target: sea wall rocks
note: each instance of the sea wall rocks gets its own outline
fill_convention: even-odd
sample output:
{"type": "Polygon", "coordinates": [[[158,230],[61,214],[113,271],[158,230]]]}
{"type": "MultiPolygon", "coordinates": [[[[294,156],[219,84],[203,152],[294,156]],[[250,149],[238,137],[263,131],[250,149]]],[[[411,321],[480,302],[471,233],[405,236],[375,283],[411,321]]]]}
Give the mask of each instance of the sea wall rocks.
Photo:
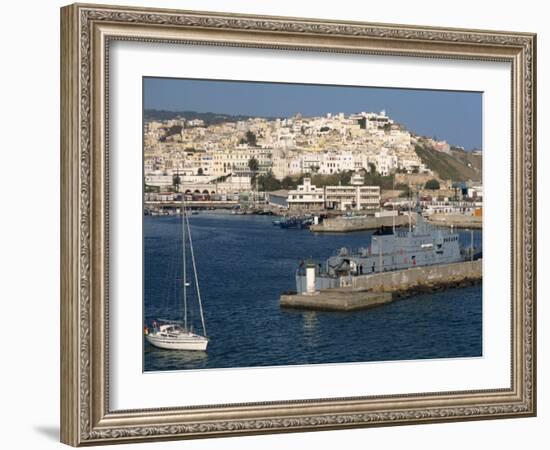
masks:
{"type": "Polygon", "coordinates": [[[425,266],[403,270],[358,276],[352,278],[352,288],[367,289],[376,292],[397,292],[418,291],[423,292],[456,286],[467,285],[482,279],[482,260],[480,260],[430,266],[425,266]]]}

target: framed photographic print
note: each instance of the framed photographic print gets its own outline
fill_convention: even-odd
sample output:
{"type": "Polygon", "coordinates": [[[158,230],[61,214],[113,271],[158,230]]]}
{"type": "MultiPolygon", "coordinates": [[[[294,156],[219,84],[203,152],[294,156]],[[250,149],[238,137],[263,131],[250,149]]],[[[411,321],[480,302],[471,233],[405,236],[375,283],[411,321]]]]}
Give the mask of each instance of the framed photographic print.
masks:
{"type": "Polygon", "coordinates": [[[456,29],[74,4],[61,9],[62,167],[61,440],[70,445],[100,444],[527,416],[536,414],[535,287],[535,143],[536,36],[528,33],[456,29]]]}

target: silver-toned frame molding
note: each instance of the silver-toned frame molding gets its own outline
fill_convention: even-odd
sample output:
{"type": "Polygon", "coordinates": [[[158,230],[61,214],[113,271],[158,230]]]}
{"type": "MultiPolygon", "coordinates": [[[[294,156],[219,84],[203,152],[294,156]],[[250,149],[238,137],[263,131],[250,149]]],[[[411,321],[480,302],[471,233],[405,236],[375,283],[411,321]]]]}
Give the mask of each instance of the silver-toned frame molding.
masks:
{"type": "Polygon", "coordinates": [[[61,441],[74,446],[153,440],[192,438],[450,421],[532,416],[536,414],[536,278],[535,140],[536,35],[527,33],[439,28],[306,19],[76,4],[61,8],[61,441]],[[312,400],[129,411],[110,411],[108,392],[108,138],[108,71],[109,43],[114,40],[124,40],[335,52],[506,61],[512,66],[512,234],[512,324],[511,387],[507,389],[312,400]]]}

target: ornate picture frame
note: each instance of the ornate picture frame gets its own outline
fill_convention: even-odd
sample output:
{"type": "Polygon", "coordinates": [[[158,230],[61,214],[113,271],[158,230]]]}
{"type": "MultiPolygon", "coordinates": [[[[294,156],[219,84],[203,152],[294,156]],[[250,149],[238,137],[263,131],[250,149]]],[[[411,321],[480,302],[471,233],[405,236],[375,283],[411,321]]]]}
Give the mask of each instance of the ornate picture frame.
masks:
{"type": "Polygon", "coordinates": [[[75,4],[61,8],[61,441],[73,446],[174,439],[320,430],[375,426],[534,416],[536,412],[536,231],[536,35],[528,33],[422,27],[308,19],[75,4]],[[416,393],[401,395],[262,402],[190,407],[113,411],[109,405],[109,221],[109,148],[108,74],[110,44],[118,40],[165,43],[199,43],[203,45],[457,59],[476,61],[503,61],[511,64],[512,132],[512,204],[511,384],[510,388],[475,391],[416,393]]]}

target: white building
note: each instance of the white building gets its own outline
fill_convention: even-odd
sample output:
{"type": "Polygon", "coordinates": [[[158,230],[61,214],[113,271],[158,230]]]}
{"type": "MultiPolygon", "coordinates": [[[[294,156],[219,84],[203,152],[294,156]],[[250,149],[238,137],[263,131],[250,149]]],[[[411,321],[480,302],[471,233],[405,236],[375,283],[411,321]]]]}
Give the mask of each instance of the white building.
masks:
{"type": "Polygon", "coordinates": [[[364,177],[359,173],[355,172],[351,177],[350,182],[351,185],[355,186],[359,186],[364,185],[364,177]]]}
{"type": "Polygon", "coordinates": [[[351,151],[332,151],[323,155],[323,157],[320,162],[319,173],[327,175],[355,169],[354,156],[351,151]]]}
{"type": "Polygon", "coordinates": [[[379,186],[326,186],[324,190],[325,194],[325,202],[326,208],[344,210],[352,209],[359,210],[377,210],[380,206],[380,190],[379,186]]]}
{"type": "Polygon", "coordinates": [[[241,174],[237,175],[233,175],[227,178],[224,182],[220,182],[216,183],[216,189],[217,193],[229,195],[233,194],[237,194],[243,192],[248,192],[252,190],[251,176],[248,174],[241,174]]]}
{"type": "Polygon", "coordinates": [[[483,197],[483,186],[481,185],[476,185],[468,188],[467,189],[467,196],[470,198],[478,199],[482,199],[483,197]]]}
{"type": "Polygon", "coordinates": [[[389,151],[388,149],[382,148],[377,156],[377,160],[376,164],[377,170],[381,175],[386,176],[393,172],[397,168],[398,160],[397,156],[389,151]]]}
{"type": "Polygon", "coordinates": [[[163,189],[173,186],[174,180],[173,175],[161,175],[149,174],[145,176],[144,182],[148,186],[154,186],[163,189]]]}
{"type": "Polygon", "coordinates": [[[305,178],[303,184],[298,186],[296,190],[289,191],[287,199],[289,209],[313,210],[326,208],[344,210],[352,209],[359,210],[375,210],[379,209],[380,203],[380,188],[377,186],[365,186],[361,185],[349,186],[327,186],[323,188],[319,188],[311,184],[310,178],[305,178]]]}
{"type": "Polygon", "coordinates": [[[324,206],[324,192],[322,188],[318,188],[314,185],[311,184],[311,178],[305,178],[302,185],[298,185],[296,190],[289,191],[287,201],[289,209],[304,209],[308,210],[317,209],[322,209],[324,206]]]}
{"type": "Polygon", "coordinates": [[[274,177],[281,180],[287,176],[298,175],[302,173],[302,157],[293,155],[290,151],[285,152],[281,150],[274,150],[272,158],[272,165],[271,169],[274,177]]]}

